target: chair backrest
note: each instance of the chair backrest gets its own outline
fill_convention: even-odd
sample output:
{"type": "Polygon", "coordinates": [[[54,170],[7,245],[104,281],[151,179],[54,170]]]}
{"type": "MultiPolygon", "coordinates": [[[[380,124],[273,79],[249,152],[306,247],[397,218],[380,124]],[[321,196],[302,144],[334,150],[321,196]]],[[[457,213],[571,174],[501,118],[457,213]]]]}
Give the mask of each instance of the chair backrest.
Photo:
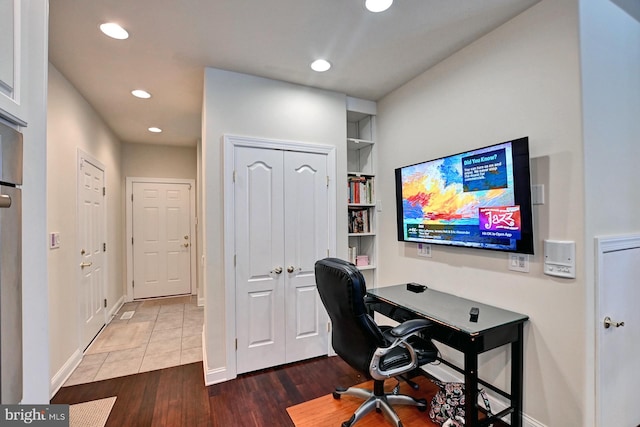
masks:
{"type": "Polygon", "coordinates": [[[364,300],[366,293],[366,287],[364,278],[360,271],[352,264],[338,258],[326,258],[315,262],[315,275],[318,292],[332,322],[332,341],[333,347],[337,354],[351,366],[358,370],[369,378],[369,366],[375,349],[386,344],[380,329],[368,314],[364,300]]]}

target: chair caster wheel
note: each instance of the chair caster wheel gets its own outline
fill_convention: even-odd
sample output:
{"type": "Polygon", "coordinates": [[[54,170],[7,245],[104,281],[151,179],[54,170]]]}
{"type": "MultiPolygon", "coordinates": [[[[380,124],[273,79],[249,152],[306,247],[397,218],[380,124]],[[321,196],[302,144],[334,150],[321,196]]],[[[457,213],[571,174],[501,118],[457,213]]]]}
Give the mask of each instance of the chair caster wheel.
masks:
{"type": "Polygon", "coordinates": [[[354,422],[355,422],[355,415],[348,419],[350,420],[345,421],[340,425],[343,427],[351,427],[354,422]]]}
{"type": "Polygon", "coordinates": [[[339,400],[341,398],[341,394],[336,392],[333,392],[332,394],[334,399],[339,400]]]}
{"type": "Polygon", "coordinates": [[[425,412],[427,409],[427,401],[424,399],[418,399],[417,402],[421,405],[417,405],[418,410],[421,412],[425,412]]]}

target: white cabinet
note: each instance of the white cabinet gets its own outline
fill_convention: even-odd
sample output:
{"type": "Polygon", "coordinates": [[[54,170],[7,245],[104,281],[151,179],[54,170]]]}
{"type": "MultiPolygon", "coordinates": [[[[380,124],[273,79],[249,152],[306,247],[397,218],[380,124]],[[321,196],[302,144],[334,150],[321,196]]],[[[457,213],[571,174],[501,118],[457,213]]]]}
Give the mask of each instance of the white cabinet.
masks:
{"type": "Polygon", "coordinates": [[[0,117],[22,126],[26,125],[26,114],[24,102],[25,68],[27,18],[25,8],[25,2],[20,0],[0,0],[0,117]]]}
{"type": "Polygon", "coordinates": [[[348,241],[349,245],[348,256],[350,261],[357,265],[364,275],[368,286],[373,287],[375,283],[375,272],[377,259],[376,240],[376,202],[375,155],[376,151],[375,142],[375,115],[354,111],[347,111],[347,154],[348,220],[348,241]]]}

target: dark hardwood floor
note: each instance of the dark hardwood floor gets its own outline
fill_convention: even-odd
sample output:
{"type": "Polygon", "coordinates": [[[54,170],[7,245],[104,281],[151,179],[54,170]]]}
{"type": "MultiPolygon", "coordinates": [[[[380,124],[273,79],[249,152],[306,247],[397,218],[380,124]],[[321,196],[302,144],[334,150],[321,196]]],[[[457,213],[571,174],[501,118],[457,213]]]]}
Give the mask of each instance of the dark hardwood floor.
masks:
{"type": "Polygon", "coordinates": [[[285,408],[330,393],[336,385],[350,386],[365,381],[363,377],[338,357],[322,357],[239,376],[237,379],[208,387],[204,386],[202,362],[79,385],[61,388],[50,402],[56,404],[74,404],[107,397],[118,396],[107,423],[106,427],[217,426],[234,427],[293,426],[285,408]]]}

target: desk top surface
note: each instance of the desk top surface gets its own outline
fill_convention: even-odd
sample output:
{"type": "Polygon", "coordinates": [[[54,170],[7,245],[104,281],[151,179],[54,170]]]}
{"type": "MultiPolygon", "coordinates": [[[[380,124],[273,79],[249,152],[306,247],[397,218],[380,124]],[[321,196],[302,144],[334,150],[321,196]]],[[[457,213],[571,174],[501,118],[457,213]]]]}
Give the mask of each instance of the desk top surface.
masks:
{"type": "Polygon", "coordinates": [[[391,304],[408,309],[427,318],[454,328],[471,335],[477,335],[494,328],[514,323],[522,323],[528,320],[528,316],[446,293],[430,289],[417,293],[408,290],[405,284],[366,290],[368,294],[391,304]],[[470,311],[472,307],[477,307],[479,312],[476,323],[471,321],[470,311]]]}

